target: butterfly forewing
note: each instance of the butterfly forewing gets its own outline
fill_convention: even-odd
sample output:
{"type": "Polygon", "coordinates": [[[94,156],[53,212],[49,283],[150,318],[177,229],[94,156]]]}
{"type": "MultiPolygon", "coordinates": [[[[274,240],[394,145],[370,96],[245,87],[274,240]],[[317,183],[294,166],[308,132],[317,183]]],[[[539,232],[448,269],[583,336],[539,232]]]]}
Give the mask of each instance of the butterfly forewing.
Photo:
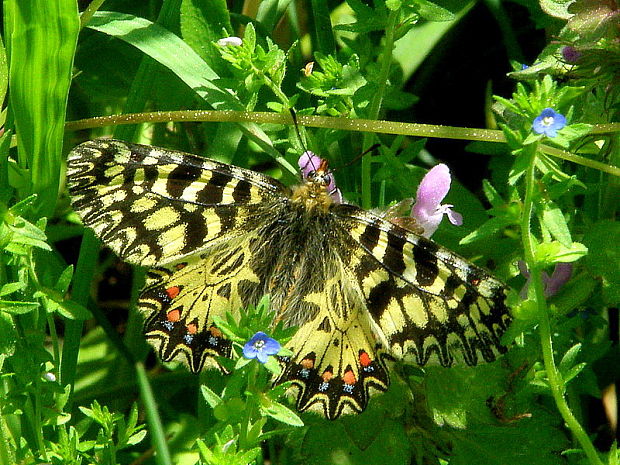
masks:
{"type": "Polygon", "coordinates": [[[250,171],[179,152],[109,140],[95,140],[76,147],[69,156],[68,180],[75,210],[103,241],[127,261],[151,267],[138,304],[145,317],[145,333],[163,360],[182,360],[195,372],[205,367],[220,367],[217,358],[231,356],[231,343],[214,324],[214,317],[223,318],[228,310],[238,317],[240,308],[256,305],[263,294],[270,294],[275,321],[300,328],[287,345],[294,355],[280,359],[283,370],[276,382],[290,381],[296,392],[298,409],[316,411],[329,418],[364,411],[373,392],[385,391],[389,384],[388,359],[399,358],[420,364],[437,363],[448,366],[459,359],[470,365],[491,360],[503,349],[498,341],[509,320],[503,285],[480,269],[423,237],[349,204],[333,204],[328,193],[304,185],[292,191],[275,180],[250,171]]]}
{"type": "Polygon", "coordinates": [[[119,141],[102,139],[83,143],[70,153],[68,161],[68,180],[74,208],[81,216],[85,225],[92,228],[102,241],[126,261],[147,266],[166,264],[210,246],[213,242],[226,241],[228,236],[248,227],[245,221],[248,217],[243,207],[264,203],[268,199],[281,195],[287,190],[277,181],[257,173],[188,154],[119,141]]]}

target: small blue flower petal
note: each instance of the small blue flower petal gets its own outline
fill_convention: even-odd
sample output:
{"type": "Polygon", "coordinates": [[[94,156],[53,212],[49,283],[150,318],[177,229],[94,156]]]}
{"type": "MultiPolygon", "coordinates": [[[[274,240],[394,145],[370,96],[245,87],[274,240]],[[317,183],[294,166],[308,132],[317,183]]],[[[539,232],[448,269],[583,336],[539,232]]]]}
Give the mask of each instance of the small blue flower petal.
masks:
{"type": "Polygon", "coordinates": [[[532,126],[533,131],[538,134],[544,134],[548,137],[557,137],[557,131],[566,126],[566,119],[564,115],[556,112],[551,108],[545,108],[540,114],[539,116],[534,119],[532,126]]]}
{"type": "Polygon", "coordinates": [[[274,355],[278,353],[281,347],[280,343],[263,332],[258,332],[243,346],[243,356],[248,359],[256,358],[261,363],[266,363],[270,355],[274,355]]]}

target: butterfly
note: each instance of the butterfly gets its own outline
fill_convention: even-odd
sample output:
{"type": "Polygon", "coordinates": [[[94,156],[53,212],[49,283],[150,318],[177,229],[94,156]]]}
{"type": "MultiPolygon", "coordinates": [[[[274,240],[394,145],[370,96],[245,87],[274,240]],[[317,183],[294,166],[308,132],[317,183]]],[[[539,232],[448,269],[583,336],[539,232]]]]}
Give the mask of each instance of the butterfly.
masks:
{"type": "Polygon", "coordinates": [[[294,355],[280,358],[282,370],[275,383],[290,381],[299,411],[315,411],[330,419],[365,410],[372,395],[389,388],[389,361],[396,359],[420,365],[465,363],[469,365],[492,361],[505,350],[499,341],[511,318],[505,303],[507,289],[500,281],[452,252],[394,222],[353,205],[334,200],[333,178],[325,163],[311,168],[300,184],[291,188],[268,176],[187,153],[113,140],[100,139],[83,143],[72,150],[68,159],[68,184],[73,207],[87,226],[124,261],[150,268],[137,305],[144,316],[144,333],[164,361],[181,360],[195,373],[205,368],[221,368],[217,357],[231,357],[232,343],[215,324],[214,317],[224,318],[227,311],[238,317],[239,309],[257,304],[263,295],[269,294],[275,321],[299,328],[286,346],[294,355]]]}

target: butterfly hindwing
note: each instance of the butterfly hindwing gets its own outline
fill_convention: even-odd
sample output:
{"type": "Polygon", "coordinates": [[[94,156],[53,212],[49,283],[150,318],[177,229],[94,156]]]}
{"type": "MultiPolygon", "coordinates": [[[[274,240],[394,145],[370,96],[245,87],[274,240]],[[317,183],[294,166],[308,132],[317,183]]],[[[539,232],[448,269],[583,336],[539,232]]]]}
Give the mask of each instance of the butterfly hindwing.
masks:
{"type": "Polygon", "coordinates": [[[162,268],[151,269],[147,275],[147,282],[140,295],[138,305],[145,318],[145,336],[156,348],[163,361],[179,360],[186,363],[193,372],[198,372],[205,367],[222,368],[216,357],[231,357],[231,344],[217,327],[213,317],[225,319],[227,310],[238,320],[240,309],[256,302],[256,296],[262,293],[264,278],[254,273],[250,264],[252,258],[248,251],[248,240],[253,234],[249,233],[217,247],[212,247],[206,252],[162,268]]]}
{"type": "Polygon", "coordinates": [[[314,305],[318,309],[313,319],[302,325],[287,346],[294,353],[291,360],[287,360],[282,373],[278,381],[291,381],[297,389],[297,406],[300,411],[310,410],[317,411],[328,418],[336,418],[343,413],[358,413],[364,410],[372,393],[386,390],[389,384],[389,376],[385,361],[385,352],[374,333],[364,305],[354,286],[349,287],[349,277],[338,273],[323,282],[320,289],[302,296],[305,302],[314,305]]]}

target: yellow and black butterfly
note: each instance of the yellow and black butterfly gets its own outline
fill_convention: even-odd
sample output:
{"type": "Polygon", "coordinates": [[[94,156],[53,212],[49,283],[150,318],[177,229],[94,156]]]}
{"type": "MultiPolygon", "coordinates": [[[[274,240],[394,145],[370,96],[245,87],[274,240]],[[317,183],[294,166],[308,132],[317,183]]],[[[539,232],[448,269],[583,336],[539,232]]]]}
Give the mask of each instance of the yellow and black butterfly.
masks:
{"type": "Polygon", "coordinates": [[[293,381],[299,411],[314,410],[331,419],[365,410],[372,393],[389,388],[388,360],[395,358],[421,365],[433,363],[449,366],[459,360],[469,365],[492,360],[504,350],[499,340],[511,318],[505,305],[506,287],[487,273],[431,241],[374,214],[349,204],[334,202],[328,191],[329,174],[323,165],[292,189],[271,178],[248,170],[176,151],[104,139],[82,143],[68,155],[68,181],[74,208],[96,235],[125,261],[150,268],[138,305],[145,317],[145,336],[155,345],[162,360],[183,360],[194,373],[206,367],[218,367],[216,356],[231,356],[231,343],[213,321],[229,311],[238,316],[240,308],[255,304],[267,293],[277,321],[300,327],[286,346],[294,355],[280,359],[283,369],[276,382],[293,381]]]}

